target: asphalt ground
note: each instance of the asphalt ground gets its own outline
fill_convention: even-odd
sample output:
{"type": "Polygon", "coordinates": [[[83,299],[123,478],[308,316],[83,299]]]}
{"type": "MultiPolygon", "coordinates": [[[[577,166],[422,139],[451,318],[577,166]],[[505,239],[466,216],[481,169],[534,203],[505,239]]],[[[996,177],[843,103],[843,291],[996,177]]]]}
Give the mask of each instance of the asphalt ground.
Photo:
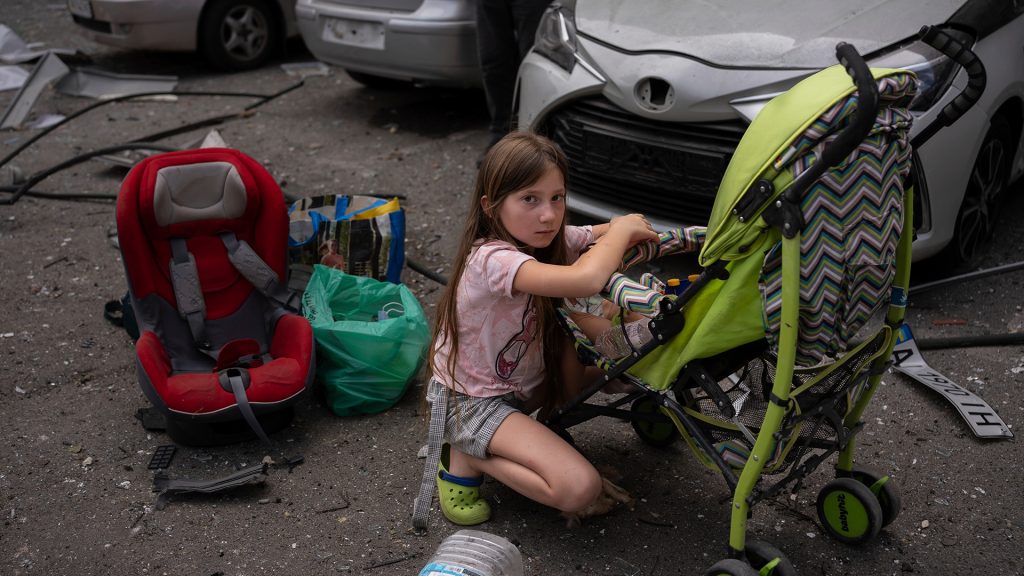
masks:
{"type": "MultiPolygon", "coordinates": [[[[423,468],[415,454],[426,438],[419,380],[393,408],[375,415],[338,418],[315,393],[298,405],[294,423],[274,437],[306,462],[292,470],[274,466],[264,483],[214,494],[177,496],[160,509],[147,463],[167,435],[143,429],[134,414],[148,403],[135,382],[132,340],[103,318],[103,306],[126,291],[114,230],[114,203],[23,197],[16,205],[0,207],[0,295],[0,519],[0,574],[416,574],[444,538],[458,530],[434,511],[427,536],[415,536],[410,529],[411,502],[423,468]]],[[[783,549],[801,575],[1024,573],[1021,451],[1016,440],[978,440],[946,399],[904,376],[890,372],[865,416],[857,456],[860,461],[890,474],[902,495],[903,512],[874,542],[855,548],[826,537],[814,512],[818,489],[834,476],[828,465],[811,474],[796,495],[784,494],[757,505],[749,522],[749,534],[783,549]]],[[[475,174],[477,156],[487,140],[485,107],[480,92],[422,89],[383,92],[365,89],[334,68],[248,114],[216,125],[223,139],[264,163],[288,194],[369,193],[401,195],[408,217],[407,255],[433,273],[446,275],[475,174]]],[[[682,442],[660,449],[643,444],[627,423],[597,418],[572,430],[579,449],[635,496],[636,504],[569,529],[558,514],[490,481],[483,487],[496,512],[480,529],[509,538],[520,547],[528,574],[698,574],[725,555],[731,494],[719,475],[702,467],[682,442]]],[[[260,70],[226,76],[208,68],[194,56],[133,53],[100,47],[76,35],[62,4],[5,1],[2,19],[27,41],[81,50],[97,66],[118,72],[178,75],[178,90],[275,93],[296,83],[279,65],[311,59],[299,47],[260,70]]],[[[236,113],[253,99],[221,97],[181,97],[174,101],[124,102],[100,108],[76,119],[32,145],[10,163],[30,175],[76,155],[217,116],[236,113]]],[[[911,298],[908,320],[919,339],[1021,333],[1024,318],[1020,271],[936,289],[911,298]]],[[[984,399],[1015,432],[1023,418],[1024,346],[927,349],[922,355],[935,370],[984,399]]],[[[214,479],[259,464],[268,451],[257,441],[215,448],[179,447],[167,473],[175,478],[214,479]]],[[[56,172],[36,187],[47,192],[115,194],[125,173],[95,160],[56,172]]],[[[1020,261],[1024,242],[1022,186],[1017,185],[1004,212],[995,241],[977,266],[986,268],[1020,261]]],[[[32,112],[70,115],[94,101],[44,91],[32,112]]],[[[440,283],[410,269],[403,276],[430,316],[439,296],[440,283]]],[[[0,133],[0,154],[6,155],[36,134],[28,130],[0,133]]],[[[206,128],[166,139],[178,146],[205,133],[206,128]]],[[[3,108],[13,94],[0,93],[3,108]]]]}

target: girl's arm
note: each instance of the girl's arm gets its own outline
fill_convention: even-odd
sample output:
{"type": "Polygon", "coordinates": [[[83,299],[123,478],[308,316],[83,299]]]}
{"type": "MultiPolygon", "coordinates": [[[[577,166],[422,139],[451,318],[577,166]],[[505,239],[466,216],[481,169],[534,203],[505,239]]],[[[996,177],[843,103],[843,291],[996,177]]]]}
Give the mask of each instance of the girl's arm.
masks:
{"type": "MultiPolygon", "coordinates": [[[[542,263],[534,260],[527,261],[520,266],[513,281],[513,288],[520,291],[541,296],[574,298],[590,296],[600,291],[613,273],[619,269],[623,255],[628,248],[639,242],[655,240],[659,237],[639,213],[615,218],[603,227],[598,241],[573,264],[562,266],[542,263]]],[[[599,234],[594,230],[595,238],[599,234]]]]}

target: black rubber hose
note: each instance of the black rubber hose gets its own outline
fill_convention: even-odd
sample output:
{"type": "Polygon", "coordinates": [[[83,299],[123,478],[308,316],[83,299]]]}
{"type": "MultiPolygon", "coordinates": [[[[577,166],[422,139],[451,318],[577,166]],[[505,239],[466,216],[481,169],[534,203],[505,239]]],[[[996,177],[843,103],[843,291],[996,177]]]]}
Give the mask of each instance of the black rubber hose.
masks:
{"type": "Polygon", "coordinates": [[[78,155],[34,174],[18,186],[11,196],[0,199],[0,205],[10,205],[16,202],[34,186],[46,178],[59,171],[71,166],[81,163],[97,156],[128,150],[141,149],[165,151],[179,151],[177,147],[153,143],[139,142],[109,146],[78,155]]]}
{"type": "Polygon", "coordinates": [[[909,287],[909,294],[913,295],[944,286],[960,283],[966,281],[980,279],[986,277],[1019,270],[1024,269],[1024,261],[1023,261],[990,268],[979,270],[926,283],[909,287]]]}
{"type": "Polygon", "coordinates": [[[442,285],[447,285],[448,281],[446,277],[431,270],[423,264],[413,259],[406,257],[406,265],[411,269],[432,280],[442,285]]]}
{"type": "Polygon", "coordinates": [[[1024,333],[1008,333],[1006,334],[987,334],[972,336],[965,336],[942,338],[914,338],[919,350],[930,350],[952,348],[959,348],[989,346],[1011,346],[1024,344],[1024,333]]]}
{"type": "MultiPolygon", "coordinates": [[[[133,99],[157,96],[211,96],[256,98],[260,100],[244,108],[244,112],[219,118],[225,119],[242,114],[262,105],[303,85],[303,80],[272,94],[263,94],[239,92],[204,92],[200,91],[170,92],[153,92],[125,95],[96,102],[74,112],[53,125],[47,127],[19,146],[0,161],[0,166],[4,166],[31,145],[51,132],[78,117],[97,108],[113,103],[133,99]]],[[[143,140],[151,140],[155,138],[147,137],[143,140]]]]}
{"type": "MultiPolygon", "coordinates": [[[[23,196],[57,200],[108,200],[112,201],[118,198],[118,194],[106,193],[94,193],[88,192],[76,193],[50,192],[35,190],[28,190],[23,192],[23,196]]],[[[20,186],[8,186],[0,186],[0,192],[12,193],[20,189],[20,186]]]]}

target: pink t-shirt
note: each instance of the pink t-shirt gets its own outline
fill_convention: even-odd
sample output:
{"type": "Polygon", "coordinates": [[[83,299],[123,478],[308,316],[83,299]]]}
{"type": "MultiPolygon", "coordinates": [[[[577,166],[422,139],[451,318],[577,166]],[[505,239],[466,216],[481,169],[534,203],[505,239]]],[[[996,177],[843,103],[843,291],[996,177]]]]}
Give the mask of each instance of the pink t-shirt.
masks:
{"type": "MultiPolygon", "coordinates": [[[[433,377],[449,387],[474,397],[491,397],[514,391],[519,399],[528,399],[534,388],[544,380],[544,362],[537,336],[536,314],[532,295],[512,289],[515,276],[522,263],[535,259],[505,241],[489,241],[478,246],[470,253],[457,291],[456,304],[460,348],[454,374],[460,386],[453,386],[446,368],[451,344],[447,342],[435,352],[433,377]]],[[[574,261],[593,239],[591,227],[567,226],[565,236],[570,260],[574,261]]]]}

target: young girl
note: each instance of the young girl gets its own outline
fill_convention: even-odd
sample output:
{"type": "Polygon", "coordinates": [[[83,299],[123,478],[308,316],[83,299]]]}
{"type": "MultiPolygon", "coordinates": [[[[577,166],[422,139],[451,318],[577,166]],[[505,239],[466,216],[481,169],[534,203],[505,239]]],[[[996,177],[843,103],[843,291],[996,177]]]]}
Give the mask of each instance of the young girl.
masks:
{"type": "Polygon", "coordinates": [[[634,244],[658,238],[642,215],[622,216],[602,225],[575,227],[566,225],[565,188],[566,158],[550,140],[534,134],[517,132],[507,135],[488,152],[481,165],[467,221],[451,277],[438,308],[429,364],[432,375],[426,396],[431,405],[429,450],[420,493],[414,507],[414,526],[424,530],[434,482],[438,487],[442,512],[453,524],[472,525],[488,520],[491,507],[478,493],[485,474],[534,500],[567,513],[581,512],[599,496],[603,482],[594,467],[568,443],[528,414],[543,406],[548,410],[585,382],[584,369],[556,320],[556,304],[563,298],[581,298],[597,293],[619,267],[624,252],[634,244]]]}

